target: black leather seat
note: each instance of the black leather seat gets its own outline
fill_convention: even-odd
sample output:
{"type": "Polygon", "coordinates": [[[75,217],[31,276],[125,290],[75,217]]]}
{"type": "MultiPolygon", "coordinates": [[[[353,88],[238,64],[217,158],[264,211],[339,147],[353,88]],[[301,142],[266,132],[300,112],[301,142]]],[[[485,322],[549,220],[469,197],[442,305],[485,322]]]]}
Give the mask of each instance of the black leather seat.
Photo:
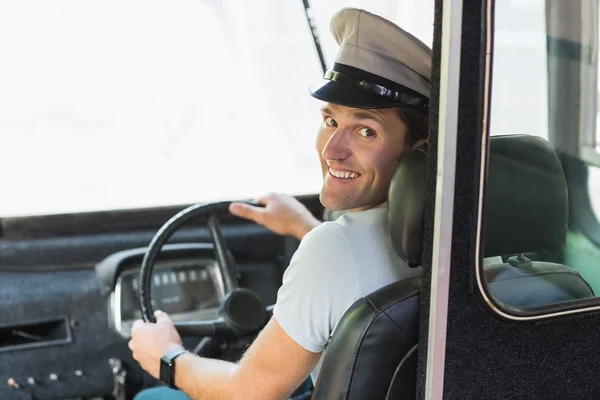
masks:
{"type": "MultiPolygon", "coordinates": [[[[331,338],[313,394],[312,400],[341,400],[414,399],[416,389],[416,374],[421,278],[412,278],[389,285],[357,301],[344,315],[331,338]]],[[[533,251],[562,249],[567,220],[566,187],[560,164],[552,146],[543,139],[523,135],[494,137],[490,141],[490,167],[488,177],[485,216],[485,257],[533,251]]],[[[427,152],[425,147],[416,150],[402,160],[393,177],[388,200],[388,210],[391,237],[396,251],[411,267],[421,264],[423,237],[423,219],[427,152]]],[[[581,298],[593,295],[589,286],[574,270],[558,264],[532,264],[528,270],[521,264],[515,267],[514,262],[494,265],[486,268],[492,290],[502,302],[515,303],[523,296],[527,297],[525,304],[547,304],[561,298],[581,298]],[[546,281],[549,270],[557,271],[557,285],[536,285],[541,281],[546,281]],[[555,287],[574,277],[567,290],[557,291],[555,287]]]]}

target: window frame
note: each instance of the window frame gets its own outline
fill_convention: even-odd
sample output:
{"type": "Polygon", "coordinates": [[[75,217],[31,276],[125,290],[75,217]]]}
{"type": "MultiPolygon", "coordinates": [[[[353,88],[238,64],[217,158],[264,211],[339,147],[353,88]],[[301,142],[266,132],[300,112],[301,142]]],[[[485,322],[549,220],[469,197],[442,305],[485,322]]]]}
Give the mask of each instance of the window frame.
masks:
{"type": "Polygon", "coordinates": [[[598,104],[598,96],[600,92],[598,86],[598,68],[599,16],[598,0],[582,2],[581,7],[581,35],[580,58],[580,109],[579,120],[580,131],[577,156],[583,161],[590,165],[600,167],[600,142],[597,137],[597,132],[598,104]]]}
{"type": "MultiPolygon", "coordinates": [[[[492,3],[488,12],[487,36],[485,52],[487,58],[485,71],[484,98],[481,132],[481,150],[482,154],[480,167],[475,256],[476,263],[475,272],[476,290],[486,309],[501,319],[513,322],[528,323],[564,316],[600,310],[600,295],[593,298],[582,299],[524,310],[503,304],[497,300],[489,288],[484,275],[484,248],[483,227],[484,209],[487,181],[487,173],[489,165],[489,153],[491,101],[494,41],[494,31],[495,21],[494,10],[495,4],[492,3]]],[[[600,152],[591,147],[591,140],[595,141],[595,129],[593,135],[586,129],[586,135],[578,134],[579,142],[577,148],[569,147],[567,151],[576,152],[575,156],[583,162],[593,165],[600,166],[600,152]],[[584,152],[589,159],[584,158],[584,152]],[[589,153],[593,149],[593,154],[589,153]]],[[[594,40],[595,46],[594,51],[586,51],[588,55],[597,61],[598,31],[598,0],[594,2],[583,2],[580,12],[583,20],[583,16],[589,16],[584,5],[593,4],[595,8],[594,18],[591,23],[596,25],[593,29],[589,29],[586,38],[591,41],[591,35],[595,32],[594,40]]],[[[579,110],[580,133],[584,116],[588,125],[582,125],[589,129],[590,123],[595,128],[596,112],[593,113],[593,121],[590,121],[590,106],[585,103],[590,95],[590,90],[580,90],[580,102],[587,105],[579,110]]],[[[597,80],[598,71],[596,62],[589,75],[585,74],[580,74],[580,85],[589,84],[589,79],[597,80]],[[584,76],[589,77],[585,81],[584,76]]],[[[597,86],[592,86],[594,92],[592,108],[596,111],[597,92],[597,86]]]]}

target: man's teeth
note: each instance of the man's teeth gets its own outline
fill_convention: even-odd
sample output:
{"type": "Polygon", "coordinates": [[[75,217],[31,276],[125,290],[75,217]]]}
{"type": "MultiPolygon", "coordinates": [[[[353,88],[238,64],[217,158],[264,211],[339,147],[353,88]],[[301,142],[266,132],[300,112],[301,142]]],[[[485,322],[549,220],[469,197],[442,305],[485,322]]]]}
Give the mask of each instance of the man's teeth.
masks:
{"type": "Polygon", "coordinates": [[[356,178],[360,175],[358,174],[353,172],[343,171],[337,171],[330,169],[329,170],[330,174],[335,177],[343,179],[352,179],[356,178]]]}

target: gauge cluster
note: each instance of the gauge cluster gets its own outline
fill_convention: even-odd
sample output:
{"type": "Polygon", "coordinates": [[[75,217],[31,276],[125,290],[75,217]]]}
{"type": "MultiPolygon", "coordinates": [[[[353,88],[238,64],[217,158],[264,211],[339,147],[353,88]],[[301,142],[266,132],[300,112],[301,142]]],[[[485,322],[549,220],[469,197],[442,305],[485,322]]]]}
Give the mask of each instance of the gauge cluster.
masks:
{"type": "MultiPolygon", "coordinates": [[[[217,318],[218,309],[224,296],[224,284],[217,262],[212,259],[194,259],[175,260],[156,263],[153,272],[150,289],[153,309],[167,312],[173,321],[199,321],[217,318]]],[[[129,338],[133,322],[137,319],[141,319],[139,296],[139,274],[140,270],[139,266],[129,268],[120,273],[117,278],[114,290],[111,294],[110,307],[111,320],[117,333],[125,338],[129,338]]]]}

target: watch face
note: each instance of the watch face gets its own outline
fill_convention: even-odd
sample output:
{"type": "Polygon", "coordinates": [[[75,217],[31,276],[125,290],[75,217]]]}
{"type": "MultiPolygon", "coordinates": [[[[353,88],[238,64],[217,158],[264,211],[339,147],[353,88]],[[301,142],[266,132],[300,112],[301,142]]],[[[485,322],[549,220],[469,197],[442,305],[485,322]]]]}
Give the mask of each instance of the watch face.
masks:
{"type": "Polygon", "coordinates": [[[170,386],[171,386],[171,373],[172,365],[173,365],[172,361],[165,356],[161,358],[160,364],[160,368],[159,377],[162,382],[170,386]]]}
{"type": "Polygon", "coordinates": [[[175,358],[187,351],[184,349],[175,349],[168,352],[161,358],[160,365],[159,377],[162,382],[166,384],[171,388],[176,389],[174,382],[174,362],[175,358]]]}

